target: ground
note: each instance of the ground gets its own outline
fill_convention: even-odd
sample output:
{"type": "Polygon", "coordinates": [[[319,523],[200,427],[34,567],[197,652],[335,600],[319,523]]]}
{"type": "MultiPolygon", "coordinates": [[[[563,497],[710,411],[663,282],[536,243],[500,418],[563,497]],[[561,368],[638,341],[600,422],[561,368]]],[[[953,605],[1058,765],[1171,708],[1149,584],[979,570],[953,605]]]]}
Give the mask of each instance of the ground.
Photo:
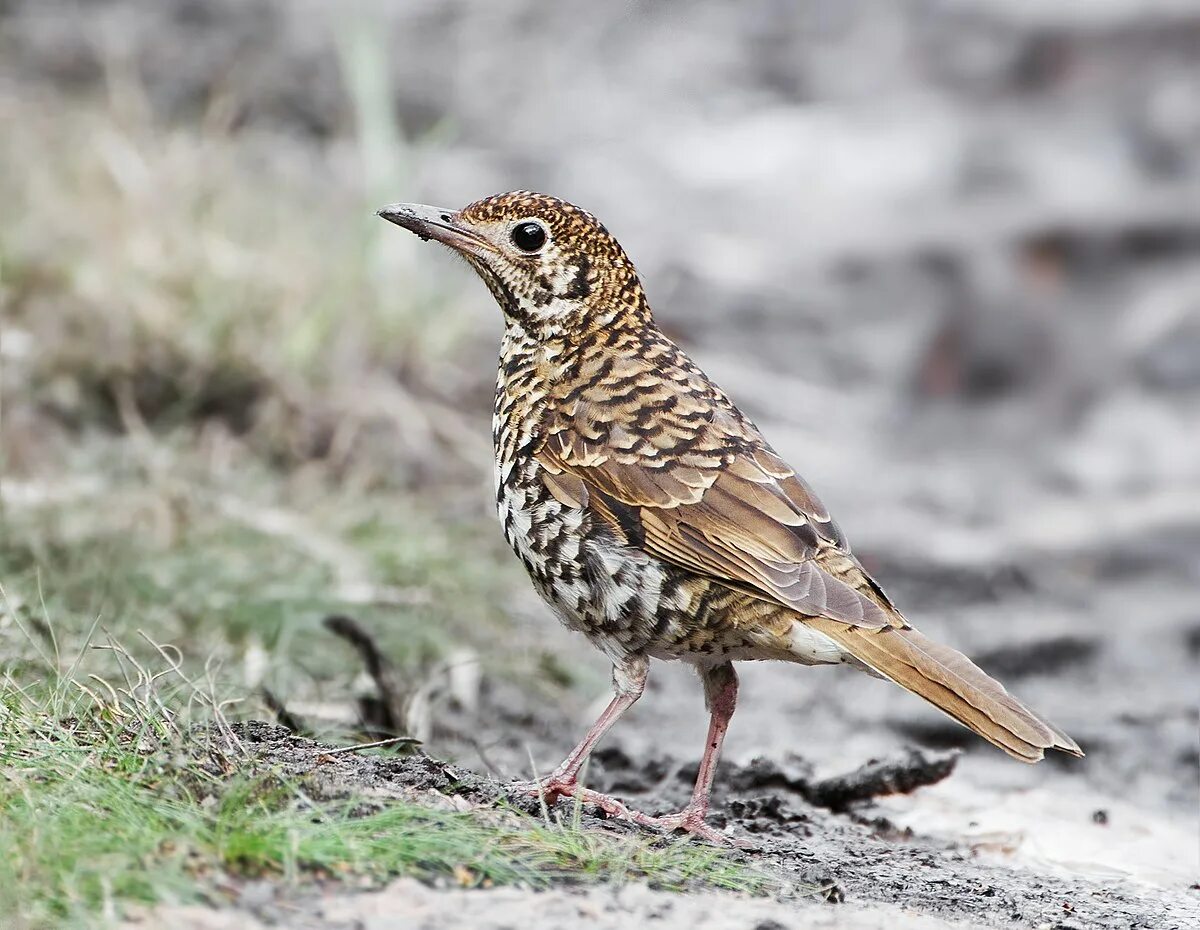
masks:
{"type": "MultiPolygon", "coordinates": [[[[685,22],[663,11],[592,19],[581,2],[556,5],[535,35],[527,26],[538,4],[358,5],[342,20],[318,3],[68,2],[0,3],[0,400],[0,919],[8,926],[348,927],[557,926],[578,919],[612,927],[652,918],[663,926],[1180,928],[1198,925],[1200,472],[1194,413],[1200,400],[1200,199],[1194,15],[1166,4],[1034,7],[986,0],[957,11],[809,2],[795,22],[765,1],[736,21],[714,0],[685,22]],[[499,318],[467,269],[373,218],[379,203],[412,199],[451,204],[519,185],[567,195],[597,212],[634,254],[662,322],[819,490],[861,557],[919,628],[962,649],[1080,742],[1088,757],[1020,766],[889,684],[846,670],[746,664],[712,819],[756,849],[728,852],[611,823],[564,802],[549,812],[503,787],[557,764],[607,698],[605,660],[554,623],[503,546],[490,511],[488,415],[499,318]],[[896,773],[907,793],[880,794],[881,772],[896,773]]],[[[701,688],[686,668],[657,663],[644,698],[603,744],[586,777],[649,811],[683,802],[704,740],[701,688]]]]}

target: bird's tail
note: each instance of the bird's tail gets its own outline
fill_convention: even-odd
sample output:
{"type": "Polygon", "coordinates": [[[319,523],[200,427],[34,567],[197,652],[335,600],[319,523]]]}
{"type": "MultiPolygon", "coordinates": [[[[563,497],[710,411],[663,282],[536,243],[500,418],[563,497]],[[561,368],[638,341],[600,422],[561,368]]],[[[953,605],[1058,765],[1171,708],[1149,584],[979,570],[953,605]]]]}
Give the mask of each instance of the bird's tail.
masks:
{"type": "Polygon", "coordinates": [[[826,619],[806,618],[804,622],[826,634],[869,668],[927,700],[954,719],[1018,760],[1033,763],[1043,759],[1045,749],[1056,749],[1078,756],[1084,755],[1078,745],[1060,729],[1039,717],[1010,695],[1000,683],[990,677],[960,652],[930,640],[913,628],[858,628],[826,619]]]}

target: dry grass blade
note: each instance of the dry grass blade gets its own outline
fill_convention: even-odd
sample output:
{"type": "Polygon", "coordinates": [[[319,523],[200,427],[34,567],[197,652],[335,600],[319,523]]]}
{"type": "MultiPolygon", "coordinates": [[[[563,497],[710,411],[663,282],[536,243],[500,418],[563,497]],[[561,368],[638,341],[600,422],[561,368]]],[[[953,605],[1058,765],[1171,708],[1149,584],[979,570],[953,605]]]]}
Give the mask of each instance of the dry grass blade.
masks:
{"type": "Polygon", "coordinates": [[[324,748],[319,751],[324,755],[333,756],[345,753],[356,752],[361,750],[399,745],[411,746],[420,744],[420,741],[411,737],[400,736],[364,743],[334,748],[324,748]]]}

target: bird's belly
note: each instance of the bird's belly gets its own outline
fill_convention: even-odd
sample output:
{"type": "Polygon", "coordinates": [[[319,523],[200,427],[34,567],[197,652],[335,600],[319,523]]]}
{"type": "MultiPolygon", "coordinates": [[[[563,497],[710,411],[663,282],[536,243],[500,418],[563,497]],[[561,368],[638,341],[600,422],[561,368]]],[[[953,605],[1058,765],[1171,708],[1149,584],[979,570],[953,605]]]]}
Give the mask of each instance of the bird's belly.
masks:
{"type": "Polygon", "coordinates": [[[582,632],[612,658],[648,651],[665,639],[678,638],[678,630],[685,622],[692,597],[681,574],[645,552],[622,545],[606,526],[595,521],[585,510],[564,505],[550,494],[532,469],[497,487],[497,511],[506,540],[525,567],[536,590],[568,627],[582,632]]]}

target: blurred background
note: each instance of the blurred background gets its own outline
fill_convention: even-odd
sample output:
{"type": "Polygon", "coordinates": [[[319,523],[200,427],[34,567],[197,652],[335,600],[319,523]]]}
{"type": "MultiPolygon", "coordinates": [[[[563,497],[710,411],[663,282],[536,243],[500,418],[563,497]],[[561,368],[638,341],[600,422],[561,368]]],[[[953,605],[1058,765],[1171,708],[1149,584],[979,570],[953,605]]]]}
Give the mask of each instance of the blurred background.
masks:
{"type": "MultiPolygon", "coordinates": [[[[555,625],[503,545],[491,514],[489,417],[500,317],[483,287],[461,263],[376,219],[377,206],[398,199],[455,207],[505,189],[556,193],[598,214],[637,261],[661,324],[726,388],[827,501],[864,561],[922,629],[963,649],[1081,742],[1089,758],[1027,771],[886,684],[830,670],[748,667],[730,756],[798,753],[820,770],[836,770],[908,742],[968,750],[955,780],[888,814],[949,835],[1017,828],[1052,816],[1090,824],[1101,809],[1128,842],[1108,865],[1173,877],[1195,870],[1200,550],[1200,8],[1186,0],[835,0],[611,4],[425,0],[325,3],[308,0],[1,0],[0,5],[0,502],[0,644],[10,675],[34,674],[39,642],[82,643],[99,628],[139,649],[137,629],[174,644],[259,717],[281,703],[316,726],[342,726],[364,690],[358,658],[321,623],[328,613],[350,614],[373,632],[421,709],[416,724],[432,751],[510,776],[527,774],[530,746],[544,771],[573,743],[609,678],[604,659],[555,625]]],[[[698,756],[705,721],[698,687],[682,669],[657,668],[650,693],[611,738],[626,751],[698,756]]],[[[1041,852],[1058,861],[1105,856],[1066,827],[1041,852]]]]}

